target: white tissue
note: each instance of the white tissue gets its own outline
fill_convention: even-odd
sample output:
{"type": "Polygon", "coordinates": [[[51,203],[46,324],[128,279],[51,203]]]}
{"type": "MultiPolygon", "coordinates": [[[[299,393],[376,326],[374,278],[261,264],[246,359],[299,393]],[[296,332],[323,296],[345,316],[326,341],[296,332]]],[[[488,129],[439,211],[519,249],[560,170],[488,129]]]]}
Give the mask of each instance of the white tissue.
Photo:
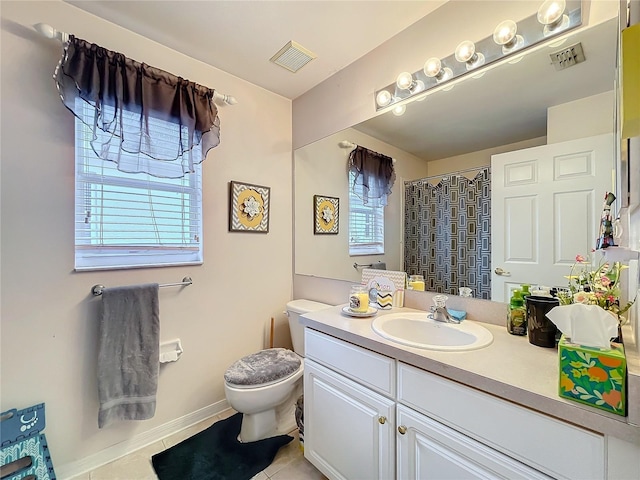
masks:
{"type": "Polygon", "coordinates": [[[160,345],[159,362],[162,363],[174,362],[178,360],[183,353],[183,349],[181,344],[181,340],[179,338],[164,342],[163,341],[160,345]]]}
{"type": "Polygon", "coordinates": [[[616,317],[607,311],[596,305],[573,304],[555,307],[548,312],[547,316],[564,334],[573,343],[585,346],[610,349],[610,340],[618,335],[618,322],[616,317]]]}
{"type": "Polygon", "coordinates": [[[160,355],[159,362],[161,363],[165,363],[177,361],[179,357],[177,351],[171,351],[169,352],[162,352],[160,355]]]}

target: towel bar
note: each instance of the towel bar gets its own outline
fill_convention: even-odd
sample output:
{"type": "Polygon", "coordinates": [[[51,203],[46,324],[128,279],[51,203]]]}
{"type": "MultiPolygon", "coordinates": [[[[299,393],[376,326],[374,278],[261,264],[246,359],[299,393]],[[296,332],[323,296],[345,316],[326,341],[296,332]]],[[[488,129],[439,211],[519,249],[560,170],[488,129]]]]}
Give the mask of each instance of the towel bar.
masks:
{"type": "MultiPolygon", "coordinates": [[[[166,284],[160,284],[159,287],[185,286],[191,285],[193,282],[191,278],[187,276],[183,278],[181,282],[170,283],[166,284]]],[[[91,292],[94,296],[98,296],[102,295],[104,287],[103,285],[97,284],[92,287],[91,292]]]]}
{"type": "Polygon", "coordinates": [[[362,264],[354,263],[353,266],[353,268],[357,270],[357,269],[361,267],[365,268],[369,268],[373,266],[373,264],[362,264]]]}

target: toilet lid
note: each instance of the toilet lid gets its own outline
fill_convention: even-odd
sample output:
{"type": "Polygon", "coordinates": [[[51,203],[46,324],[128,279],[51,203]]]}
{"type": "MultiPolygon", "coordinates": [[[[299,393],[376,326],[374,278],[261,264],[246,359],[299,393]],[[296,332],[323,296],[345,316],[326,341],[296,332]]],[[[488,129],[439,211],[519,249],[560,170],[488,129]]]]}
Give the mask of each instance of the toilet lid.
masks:
{"type": "Polygon", "coordinates": [[[225,372],[224,378],[227,383],[234,385],[248,385],[255,386],[280,380],[289,376],[299,369],[301,364],[301,360],[293,351],[282,348],[271,348],[248,355],[233,363],[225,372]]]}

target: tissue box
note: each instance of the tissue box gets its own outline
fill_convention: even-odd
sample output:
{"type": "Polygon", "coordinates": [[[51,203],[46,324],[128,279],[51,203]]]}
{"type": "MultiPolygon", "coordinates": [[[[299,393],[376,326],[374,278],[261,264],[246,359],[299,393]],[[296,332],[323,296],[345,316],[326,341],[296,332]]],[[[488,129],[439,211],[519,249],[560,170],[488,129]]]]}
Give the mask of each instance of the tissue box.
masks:
{"type": "Polygon", "coordinates": [[[620,415],[626,416],[626,361],[623,344],[611,343],[612,349],[602,349],[574,344],[567,341],[563,334],[559,342],[558,347],[560,375],[559,380],[559,396],[620,415]]]}
{"type": "Polygon", "coordinates": [[[52,480],[56,479],[46,438],[42,431],[45,427],[45,404],[41,403],[22,410],[13,409],[0,413],[0,471],[2,471],[2,478],[8,480],[20,480],[34,477],[38,480],[52,480]]]}

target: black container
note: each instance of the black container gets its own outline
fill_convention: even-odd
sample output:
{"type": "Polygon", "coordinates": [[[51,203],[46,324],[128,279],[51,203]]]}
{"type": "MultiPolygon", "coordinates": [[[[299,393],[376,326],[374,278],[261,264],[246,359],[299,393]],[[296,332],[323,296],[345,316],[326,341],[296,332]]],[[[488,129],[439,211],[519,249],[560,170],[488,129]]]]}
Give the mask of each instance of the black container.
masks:
{"type": "Polygon", "coordinates": [[[530,343],[537,346],[552,348],[556,346],[556,335],[558,331],[556,326],[545,315],[554,307],[559,305],[559,300],[555,298],[536,296],[528,296],[526,299],[526,306],[528,330],[528,338],[530,343]]]}

